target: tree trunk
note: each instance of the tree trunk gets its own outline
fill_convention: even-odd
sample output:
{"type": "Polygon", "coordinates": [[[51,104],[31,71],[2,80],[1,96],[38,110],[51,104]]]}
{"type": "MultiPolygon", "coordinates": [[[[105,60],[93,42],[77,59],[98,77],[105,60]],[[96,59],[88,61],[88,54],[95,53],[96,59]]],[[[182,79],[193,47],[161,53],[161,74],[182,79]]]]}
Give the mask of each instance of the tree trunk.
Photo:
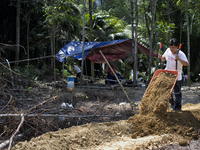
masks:
{"type": "MultiPolygon", "coordinates": [[[[89,11],[90,25],[90,33],[92,30],[92,0],[89,0],[89,11]]],[[[92,34],[90,37],[90,40],[92,40],[92,34]]]]}
{"type": "MultiPolygon", "coordinates": [[[[145,18],[146,26],[148,34],[149,40],[150,38],[150,31],[148,21],[148,17],[146,13],[146,9],[145,12],[145,17],[144,15],[145,18]]],[[[143,3],[145,3],[145,0],[143,0],[143,3]]]]}
{"type": "Polygon", "coordinates": [[[29,5],[29,7],[28,14],[26,18],[27,18],[27,57],[28,61],[27,66],[29,66],[29,33],[30,19],[30,13],[31,9],[29,5]]]}
{"type": "Polygon", "coordinates": [[[82,56],[81,69],[81,73],[80,86],[81,89],[82,85],[82,81],[83,73],[84,59],[84,54],[85,56],[84,51],[84,45],[85,31],[85,5],[86,1],[85,3],[86,0],[83,0],[83,27],[82,40],[83,44],[82,42],[82,56]]]}
{"type": "MultiPolygon", "coordinates": [[[[132,57],[134,61],[136,59],[134,59],[135,57],[135,47],[134,44],[135,46],[134,39],[134,24],[133,26],[134,22],[133,20],[134,18],[134,14],[133,5],[134,1],[135,0],[131,1],[131,18],[132,32],[132,57]]],[[[132,70],[134,70],[134,66],[135,62],[134,62],[132,68],[132,70]]],[[[133,80],[134,78],[134,73],[132,78],[133,80]]]]}
{"type": "Polygon", "coordinates": [[[138,22],[138,11],[137,0],[135,0],[135,14],[136,12],[135,17],[135,21],[136,19],[135,26],[135,50],[134,65],[134,85],[137,85],[136,77],[137,71],[137,51],[138,47],[137,42],[138,44],[137,40],[138,42],[137,38],[137,34],[138,22]]]}
{"type": "MultiPolygon", "coordinates": [[[[170,9],[169,0],[167,1],[168,9],[168,23],[170,24],[171,21],[170,16],[170,9]]],[[[168,33],[168,41],[171,39],[170,30],[168,33]]]]}
{"type": "Polygon", "coordinates": [[[182,25],[183,27],[182,19],[182,15],[180,13],[180,40],[179,40],[181,44],[182,40],[182,25]]]}
{"type": "Polygon", "coordinates": [[[187,13],[186,17],[187,21],[187,39],[188,53],[188,62],[189,64],[187,69],[188,73],[188,86],[190,87],[191,86],[190,79],[190,32],[189,19],[188,10],[189,12],[188,5],[188,0],[187,1],[186,3],[187,7],[187,13]]]}
{"type": "MultiPolygon", "coordinates": [[[[159,53],[159,49],[157,45],[159,41],[158,33],[158,29],[156,29],[156,47],[158,50],[157,51],[157,55],[159,53]]],[[[156,58],[156,71],[158,68],[159,59],[157,58],[156,58]]]]}
{"type": "Polygon", "coordinates": [[[55,57],[55,47],[56,49],[55,45],[56,47],[55,36],[55,27],[53,30],[53,53],[52,54],[53,58],[53,62],[54,74],[54,81],[56,81],[56,73],[55,60],[54,55],[55,57]]]}
{"type": "Polygon", "coordinates": [[[151,77],[151,71],[152,57],[152,52],[153,46],[154,40],[153,42],[154,37],[153,39],[154,35],[153,37],[154,30],[155,26],[154,28],[155,20],[155,16],[156,4],[156,0],[151,0],[151,10],[152,20],[151,29],[150,44],[150,48],[149,63],[149,68],[148,81],[149,84],[151,77]]]}
{"type": "MultiPolygon", "coordinates": [[[[52,32],[53,28],[52,26],[49,30],[50,39],[51,47],[51,55],[53,55],[53,46],[54,48],[53,43],[53,30],[52,32]]],[[[53,70],[53,60],[51,58],[51,70],[53,70]]]]}
{"type": "MultiPolygon", "coordinates": [[[[20,14],[21,4],[21,0],[18,0],[17,2],[17,6],[16,21],[16,43],[17,47],[15,56],[15,60],[18,61],[19,59],[20,45],[20,14]]],[[[16,66],[18,66],[18,62],[17,61],[16,66]]]]}
{"type": "MultiPolygon", "coordinates": [[[[91,35],[92,29],[92,0],[89,0],[89,11],[90,25],[90,41],[94,40],[92,38],[92,33],[91,35]]],[[[94,77],[94,64],[95,63],[91,62],[91,76],[94,77]]]]}

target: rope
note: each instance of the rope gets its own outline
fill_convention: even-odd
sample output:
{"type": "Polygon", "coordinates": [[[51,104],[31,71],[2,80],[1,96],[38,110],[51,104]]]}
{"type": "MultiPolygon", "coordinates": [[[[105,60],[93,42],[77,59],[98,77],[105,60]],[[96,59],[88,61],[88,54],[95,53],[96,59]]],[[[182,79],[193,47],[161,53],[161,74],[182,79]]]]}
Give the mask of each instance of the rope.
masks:
{"type": "MultiPolygon", "coordinates": [[[[11,61],[8,63],[12,63],[23,62],[28,61],[41,59],[45,58],[56,57],[55,55],[52,55],[48,56],[40,57],[29,59],[19,60],[15,61],[11,61]]],[[[6,64],[8,62],[3,62],[3,64],[6,64]]]]}

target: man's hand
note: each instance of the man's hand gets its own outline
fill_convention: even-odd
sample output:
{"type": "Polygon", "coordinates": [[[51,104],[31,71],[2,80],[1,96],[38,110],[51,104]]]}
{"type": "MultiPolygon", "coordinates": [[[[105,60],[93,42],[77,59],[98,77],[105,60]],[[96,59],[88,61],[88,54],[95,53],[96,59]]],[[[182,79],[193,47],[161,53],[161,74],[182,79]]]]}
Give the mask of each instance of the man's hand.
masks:
{"type": "Polygon", "coordinates": [[[158,58],[161,59],[162,57],[162,55],[160,54],[158,54],[158,58]]]}
{"type": "Polygon", "coordinates": [[[180,60],[179,55],[177,54],[175,54],[176,60],[180,60]]]}
{"type": "Polygon", "coordinates": [[[158,54],[158,58],[162,60],[160,61],[165,61],[166,60],[165,57],[164,57],[160,54],[158,54]]]}
{"type": "Polygon", "coordinates": [[[188,62],[181,59],[180,58],[178,55],[177,53],[175,56],[177,61],[178,60],[183,66],[188,66],[189,65],[188,62]]]}

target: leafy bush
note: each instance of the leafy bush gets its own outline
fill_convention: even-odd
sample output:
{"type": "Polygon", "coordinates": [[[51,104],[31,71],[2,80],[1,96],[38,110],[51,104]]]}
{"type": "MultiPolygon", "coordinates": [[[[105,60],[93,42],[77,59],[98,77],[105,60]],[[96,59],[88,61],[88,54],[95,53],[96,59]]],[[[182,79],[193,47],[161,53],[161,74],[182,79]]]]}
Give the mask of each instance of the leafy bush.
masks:
{"type": "Polygon", "coordinates": [[[40,76],[40,72],[35,66],[32,65],[25,67],[16,67],[12,70],[21,75],[20,79],[21,78],[31,79],[35,79],[35,78],[40,76]]]}

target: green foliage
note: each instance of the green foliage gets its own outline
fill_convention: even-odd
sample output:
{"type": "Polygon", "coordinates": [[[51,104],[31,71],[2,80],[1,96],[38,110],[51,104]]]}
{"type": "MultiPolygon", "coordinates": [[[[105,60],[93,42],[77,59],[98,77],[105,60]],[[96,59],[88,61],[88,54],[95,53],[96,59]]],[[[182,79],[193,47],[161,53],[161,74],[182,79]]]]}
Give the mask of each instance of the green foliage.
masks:
{"type": "Polygon", "coordinates": [[[92,29],[88,28],[90,27],[89,20],[89,14],[86,14],[86,32],[85,36],[87,41],[91,40],[91,36],[94,41],[104,41],[109,40],[124,39],[129,37],[129,35],[123,30],[126,28],[127,24],[125,21],[118,19],[118,18],[111,15],[108,12],[104,11],[100,11],[98,12],[93,14],[92,18],[93,26],[92,24],[92,29]]]}
{"type": "Polygon", "coordinates": [[[69,74],[67,70],[65,69],[64,68],[63,73],[64,78],[66,78],[69,74]]]}
{"type": "Polygon", "coordinates": [[[27,67],[16,67],[12,70],[19,74],[22,75],[17,78],[23,78],[30,79],[34,80],[35,78],[40,76],[40,72],[35,66],[31,65],[27,67]]]}
{"type": "Polygon", "coordinates": [[[170,32],[173,32],[173,28],[174,30],[176,28],[174,23],[169,23],[161,21],[156,21],[155,24],[157,29],[161,31],[161,32],[166,34],[170,32]]]}
{"type": "Polygon", "coordinates": [[[177,2],[177,6],[183,11],[187,10],[186,9],[185,5],[186,7],[186,2],[183,0],[178,0],[177,2]]]}
{"type": "MultiPolygon", "coordinates": [[[[83,20],[82,16],[83,10],[83,0],[59,0],[55,1],[51,0],[30,0],[30,1],[21,1],[21,27],[20,25],[21,33],[21,44],[27,51],[27,37],[29,38],[30,44],[29,46],[30,58],[34,58],[39,56],[48,55],[51,53],[50,48],[50,41],[48,37],[51,32],[55,31],[56,50],[58,50],[66,43],[72,40],[82,40],[82,32],[83,20]],[[26,32],[28,25],[28,21],[30,24],[28,31],[30,31],[28,36],[26,32]],[[30,23],[29,21],[29,15],[30,16],[30,23]]],[[[195,74],[191,76],[192,80],[198,78],[199,68],[199,64],[196,59],[200,57],[198,50],[200,47],[199,41],[200,25],[200,5],[199,0],[188,1],[189,3],[188,8],[186,8],[186,0],[162,0],[157,1],[156,14],[156,21],[155,25],[156,29],[154,32],[156,41],[163,43],[162,53],[167,48],[168,38],[173,37],[180,39],[183,44],[183,51],[187,54],[187,32],[186,13],[189,13],[191,42],[190,49],[190,66],[194,66],[190,70],[195,74]]],[[[85,41],[102,41],[128,38],[132,38],[131,15],[131,6],[130,4],[131,0],[104,0],[101,6],[95,10],[93,9],[92,20],[93,24],[92,29],[90,29],[89,18],[89,9],[88,0],[86,0],[86,4],[85,41]]],[[[1,43],[5,43],[8,41],[14,44],[16,39],[15,34],[15,23],[16,19],[13,15],[15,11],[16,0],[2,0],[0,7],[0,11],[7,15],[1,15],[2,22],[0,26],[1,39],[1,43]]],[[[150,1],[138,0],[138,20],[139,18],[138,27],[138,41],[149,49],[150,42],[146,23],[148,23],[148,27],[151,31],[151,5],[150,1]],[[145,20],[145,15],[147,16],[147,20],[145,20]]],[[[138,62],[144,66],[137,69],[141,72],[148,72],[149,56],[143,55],[138,57],[138,62]]],[[[25,74],[25,76],[38,76],[38,72],[30,71],[30,74],[27,73],[27,67],[20,66],[19,72],[25,74]]],[[[14,52],[12,53],[6,49],[1,49],[6,52],[3,55],[10,60],[14,60],[14,52]]],[[[49,62],[41,61],[40,64],[44,64],[42,72],[45,74],[50,72],[48,66],[49,62]]],[[[9,74],[9,71],[5,71],[1,70],[2,75],[9,74]]],[[[28,58],[22,52],[20,58],[28,58]]],[[[134,17],[134,28],[135,26],[135,15],[134,17]]],[[[31,71],[35,69],[30,67],[31,71]]],[[[158,45],[156,45],[156,49],[158,49],[158,45]]]]}
{"type": "Polygon", "coordinates": [[[66,37],[69,37],[69,40],[73,40],[73,38],[81,37],[79,32],[80,32],[81,27],[80,24],[82,23],[81,12],[81,11],[77,5],[71,1],[66,1],[62,0],[60,1],[56,1],[52,3],[45,3],[44,7],[43,7],[45,15],[44,13],[44,15],[46,18],[44,22],[45,24],[46,22],[47,27],[54,28],[54,30],[58,31],[60,30],[62,31],[62,35],[66,37]]]}
{"type": "Polygon", "coordinates": [[[103,1],[102,6],[98,9],[105,10],[112,16],[114,16],[121,20],[123,20],[128,23],[131,23],[131,12],[130,14],[131,8],[130,9],[131,5],[131,1],[129,0],[104,0],[104,3],[103,1]]]}

